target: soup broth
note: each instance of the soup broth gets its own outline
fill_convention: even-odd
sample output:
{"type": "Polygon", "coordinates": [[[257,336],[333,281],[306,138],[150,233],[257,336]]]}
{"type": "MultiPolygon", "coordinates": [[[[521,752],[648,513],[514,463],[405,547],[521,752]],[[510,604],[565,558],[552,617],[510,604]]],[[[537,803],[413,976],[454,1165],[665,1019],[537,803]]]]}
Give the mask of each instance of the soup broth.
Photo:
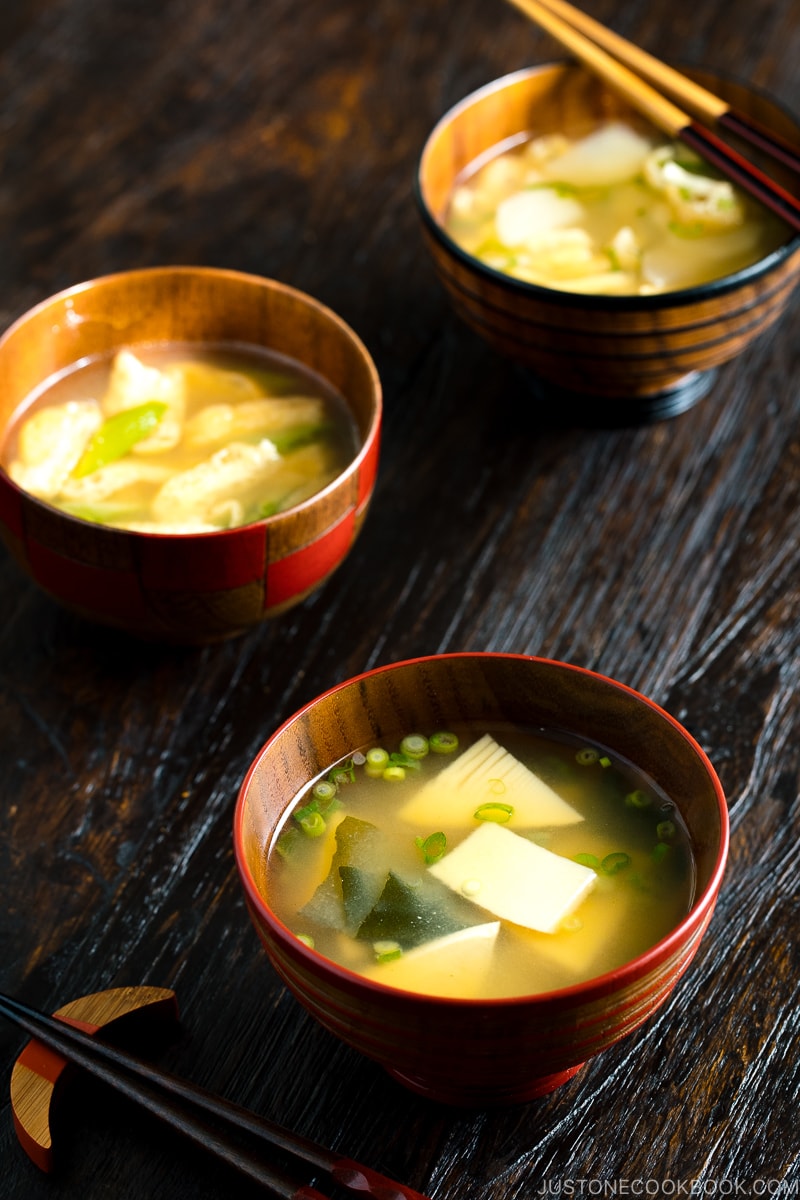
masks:
{"type": "Polygon", "coordinates": [[[689,837],[675,805],[641,774],[603,749],[542,731],[494,726],[488,730],[465,725],[430,737],[415,733],[393,745],[365,746],[306,788],[278,831],[266,858],[268,898],[277,916],[308,945],[347,968],[388,985],[428,994],[472,998],[503,997],[547,992],[596,977],[636,957],[674,928],[688,911],[694,896],[694,869],[689,837]]]}
{"type": "Polygon", "coordinates": [[[488,266],[526,282],[557,289],[586,293],[646,295],[691,287],[728,275],[758,261],[786,241],[790,231],[782,221],[714,172],[710,166],[680,144],[665,144],[657,130],[642,132],[619,122],[609,122],[584,138],[571,139],[561,135],[516,138],[497,147],[470,166],[454,188],[443,223],[447,232],[462,249],[488,266]]]}
{"type": "Polygon", "coordinates": [[[227,345],[201,347],[178,343],[124,349],[111,356],[86,360],[45,383],[16,414],[4,441],[2,462],[10,477],[23,489],[77,517],[130,530],[159,533],[202,533],[247,524],[295,506],[327,485],[347,466],[357,452],[357,432],[344,401],[327,382],[286,357],[251,346],[227,345]]]}

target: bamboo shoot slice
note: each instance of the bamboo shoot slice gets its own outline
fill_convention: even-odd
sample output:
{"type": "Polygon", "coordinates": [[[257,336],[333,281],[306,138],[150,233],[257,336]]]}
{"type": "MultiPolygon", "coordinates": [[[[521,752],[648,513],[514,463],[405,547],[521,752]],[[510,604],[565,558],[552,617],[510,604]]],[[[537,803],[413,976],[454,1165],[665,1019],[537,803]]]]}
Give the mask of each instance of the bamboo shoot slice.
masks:
{"type": "Polygon", "coordinates": [[[432,821],[438,826],[467,828],[474,824],[476,810],[486,802],[498,801],[513,807],[512,822],[518,829],[573,824],[584,820],[583,816],[563,799],[543,780],[531,771],[487,734],[461,754],[438,774],[427,782],[400,810],[400,816],[409,823],[426,825],[432,821]]]}

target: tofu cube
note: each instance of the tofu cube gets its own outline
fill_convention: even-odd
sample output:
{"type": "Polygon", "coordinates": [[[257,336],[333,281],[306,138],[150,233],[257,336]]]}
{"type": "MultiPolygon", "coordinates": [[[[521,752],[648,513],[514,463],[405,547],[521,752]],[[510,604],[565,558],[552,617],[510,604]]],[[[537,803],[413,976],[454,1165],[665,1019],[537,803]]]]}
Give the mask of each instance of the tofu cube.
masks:
{"type": "Polygon", "coordinates": [[[481,995],[490,970],[500,923],[496,921],[473,926],[430,941],[404,953],[399,958],[370,967],[365,973],[369,979],[405,990],[440,996],[465,997],[481,995]]]}
{"type": "Polygon", "coordinates": [[[576,908],[594,886],[597,877],[592,869],[556,854],[493,822],[485,822],[442,859],[428,868],[430,873],[459,895],[466,897],[494,916],[543,933],[554,933],[562,920],[576,908]]]}

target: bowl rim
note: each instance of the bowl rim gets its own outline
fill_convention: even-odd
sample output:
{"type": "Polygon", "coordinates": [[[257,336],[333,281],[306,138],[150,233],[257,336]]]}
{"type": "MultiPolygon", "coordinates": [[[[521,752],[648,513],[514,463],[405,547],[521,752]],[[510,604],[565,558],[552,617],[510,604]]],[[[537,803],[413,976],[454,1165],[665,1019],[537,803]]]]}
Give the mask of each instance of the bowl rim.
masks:
{"type": "MultiPolygon", "coordinates": [[[[419,656],[376,667],[344,680],[307,702],[283,722],[264,743],[249,766],[238,791],[233,818],[234,859],[249,907],[268,925],[285,950],[319,974],[332,975],[339,987],[351,993],[364,992],[414,1006],[456,1007],[466,1010],[500,1010],[531,1006],[544,1007],[573,1000],[585,1004],[621,989],[656,967],[698,932],[702,933],[713,912],[726,867],[730,835],[730,822],[726,798],[719,777],[704,750],[684,726],[662,707],[632,687],[596,671],[575,664],[542,656],[496,651],[463,651],[419,656]],[[483,999],[439,996],[413,992],[369,979],[341,965],[302,942],[272,910],[259,889],[249,869],[244,850],[244,828],[249,786],[262,760],[279,737],[320,702],[373,676],[432,662],[468,658],[536,662],[596,679],[634,698],[669,724],[694,752],[711,783],[716,798],[720,832],[716,858],[708,882],[701,893],[695,896],[687,913],[672,930],[638,956],[601,975],[553,991],[483,999]]],[[[686,959],[680,973],[689,965],[686,959]]]]}
{"type": "MultiPolygon", "coordinates": [[[[525,295],[563,306],[615,311],[647,311],[666,307],[681,307],[710,301],[755,281],[768,274],[800,248],[800,232],[796,233],[769,254],[735,272],[691,287],[664,291],[648,295],[619,295],[584,293],[552,288],[519,279],[489,266],[465,251],[451,238],[429,207],[424,197],[422,177],[428,155],[434,140],[453,118],[486,96],[502,90],[520,80],[530,78],[556,67],[577,69],[590,74],[576,59],[563,58],[524,67],[487,82],[460,99],[441,116],[427,135],[418,159],[413,181],[413,194],[424,225],[430,235],[464,266],[496,285],[508,287],[525,295]]],[[[725,75],[709,69],[708,73],[721,80],[728,80],[767,100],[800,127],[800,122],[789,109],[764,89],[729,74],[725,75]]]]}
{"type": "MultiPolygon", "coordinates": [[[[107,536],[123,535],[136,541],[183,539],[192,540],[229,538],[246,535],[255,528],[280,525],[298,513],[311,508],[357,473],[379,438],[383,414],[383,398],[381,381],[373,358],[360,336],[338,313],[310,294],[274,278],[229,268],[199,265],[177,264],[134,268],[107,273],[71,285],[45,297],[17,316],[0,334],[0,354],[6,342],[30,319],[54,304],[64,303],[98,285],[111,284],[131,278],[203,275],[264,286],[291,297],[317,310],[347,339],[353,343],[367,369],[371,381],[374,403],[369,425],[357,452],[331,481],[311,496],[288,509],[246,524],[212,530],[177,533],[135,530],[90,521],[65,511],[21,487],[8,474],[0,462],[0,488],[7,486],[27,503],[44,508],[48,513],[79,527],[100,530],[107,536]]],[[[5,438],[6,425],[1,429],[0,446],[5,438]]],[[[79,359],[73,365],[87,360],[79,359]]]]}

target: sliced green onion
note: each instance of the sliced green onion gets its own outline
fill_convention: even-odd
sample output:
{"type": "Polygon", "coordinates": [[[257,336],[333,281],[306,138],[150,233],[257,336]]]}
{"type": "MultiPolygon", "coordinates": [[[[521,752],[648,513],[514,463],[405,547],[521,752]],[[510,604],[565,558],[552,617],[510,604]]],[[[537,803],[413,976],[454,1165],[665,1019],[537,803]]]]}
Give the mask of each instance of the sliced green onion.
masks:
{"type": "Polygon", "coordinates": [[[574,855],[574,861],[580,864],[590,868],[595,871],[599,871],[601,866],[600,861],[596,856],[590,853],[580,852],[574,855]]]}
{"type": "Polygon", "coordinates": [[[451,754],[456,750],[459,744],[459,740],[457,736],[451,732],[445,731],[441,731],[433,734],[429,740],[429,747],[432,752],[438,754],[451,754]]]}
{"type": "Polygon", "coordinates": [[[336,784],[330,780],[320,780],[314,786],[312,790],[312,796],[320,804],[322,812],[332,804],[336,799],[338,790],[336,784]]]}
{"type": "Polygon", "coordinates": [[[422,852],[426,863],[429,865],[440,860],[444,854],[447,843],[445,832],[438,831],[430,835],[424,839],[420,837],[415,839],[415,843],[422,852]]]}
{"type": "Polygon", "coordinates": [[[652,798],[647,793],[640,789],[636,789],[625,796],[625,802],[626,806],[642,809],[650,806],[652,802],[652,798]]]}
{"type": "Polygon", "coordinates": [[[631,864],[631,858],[626,852],[612,852],[604,857],[601,864],[602,869],[606,875],[613,875],[626,868],[631,864]]]}
{"type": "Polygon", "coordinates": [[[599,755],[597,750],[593,748],[587,747],[578,751],[575,756],[576,761],[581,765],[590,765],[598,761],[599,755]]]}
{"type": "Polygon", "coordinates": [[[375,956],[377,962],[382,963],[389,962],[400,958],[403,952],[402,948],[398,942],[390,940],[380,940],[373,943],[373,948],[375,956]]]}
{"type": "Polygon", "coordinates": [[[275,844],[275,850],[284,860],[288,860],[292,856],[301,836],[300,831],[294,827],[288,827],[279,836],[275,844]]]}
{"type": "Polygon", "coordinates": [[[666,841],[675,836],[676,830],[675,824],[670,819],[657,823],[656,830],[656,834],[660,842],[666,841]]]}
{"type": "Polygon", "coordinates": [[[513,806],[495,801],[489,801],[479,806],[473,815],[475,819],[482,821],[491,821],[497,823],[507,823],[513,815],[514,810],[513,806]]]}
{"type": "Polygon", "coordinates": [[[365,758],[365,770],[366,774],[372,777],[380,777],[385,769],[389,764],[389,755],[387,751],[379,747],[374,747],[367,751],[365,758]]]}
{"type": "Polygon", "coordinates": [[[328,773],[328,780],[336,786],[356,781],[355,780],[355,771],[352,759],[348,759],[343,763],[335,767],[328,773]]]}
{"type": "Polygon", "coordinates": [[[702,235],[705,231],[705,227],[702,221],[697,221],[689,223],[684,223],[672,220],[668,224],[668,229],[678,237],[687,238],[696,238],[702,235]]]}
{"type": "Polygon", "coordinates": [[[607,756],[603,756],[599,760],[600,767],[607,768],[611,766],[611,759],[607,756]]]}
{"type": "Polygon", "coordinates": [[[488,780],[489,790],[496,795],[501,795],[505,793],[507,789],[505,783],[500,778],[493,778],[488,780]]]}
{"type": "Polygon", "coordinates": [[[319,811],[319,807],[316,801],[312,800],[311,802],[304,806],[295,809],[292,815],[298,823],[303,819],[312,814],[319,811]]]}
{"type": "Polygon", "coordinates": [[[411,734],[403,738],[400,747],[402,753],[412,759],[421,759],[427,756],[429,752],[429,744],[428,739],[421,735],[417,734],[411,734]]]}
{"type": "Polygon", "coordinates": [[[281,456],[290,452],[321,439],[329,427],[322,423],[307,423],[290,427],[282,431],[270,433],[269,438],[281,456]]]}
{"type": "Polygon", "coordinates": [[[151,401],[117,413],[105,420],[89,440],[80,458],[72,471],[73,478],[81,478],[123,457],[140,441],[147,437],[158,426],[168,406],[161,401],[151,401]]]}
{"type": "Polygon", "coordinates": [[[404,767],[399,765],[391,764],[385,768],[381,775],[383,779],[390,782],[400,782],[406,779],[406,771],[404,767]]]}
{"type": "Polygon", "coordinates": [[[314,938],[310,935],[304,934],[297,934],[297,939],[307,946],[308,948],[313,949],[315,948],[314,938]]]}
{"type": "Polygon", "coordinates": [[[326,824],[323,815],[317,811],[312,811],[298,818],[298,823],[305,834],[310,837],[316,837],[320,836],[325,832],[326,824]]]}
{"type": "Polygon", "coordinates": [[[671,849],[670,845],[664,842],[657,843],[652,852],[652,857],[655,862],[660,862],[664,860],[666,856],[670,853],[671,849]]]}
{"type": "Polygon", "coordinates": [[[420,770],[420,760],[409,755],[401,751],[402,752],[394,752],[389,755],[389,764],[415,770],[420,770]]]}

